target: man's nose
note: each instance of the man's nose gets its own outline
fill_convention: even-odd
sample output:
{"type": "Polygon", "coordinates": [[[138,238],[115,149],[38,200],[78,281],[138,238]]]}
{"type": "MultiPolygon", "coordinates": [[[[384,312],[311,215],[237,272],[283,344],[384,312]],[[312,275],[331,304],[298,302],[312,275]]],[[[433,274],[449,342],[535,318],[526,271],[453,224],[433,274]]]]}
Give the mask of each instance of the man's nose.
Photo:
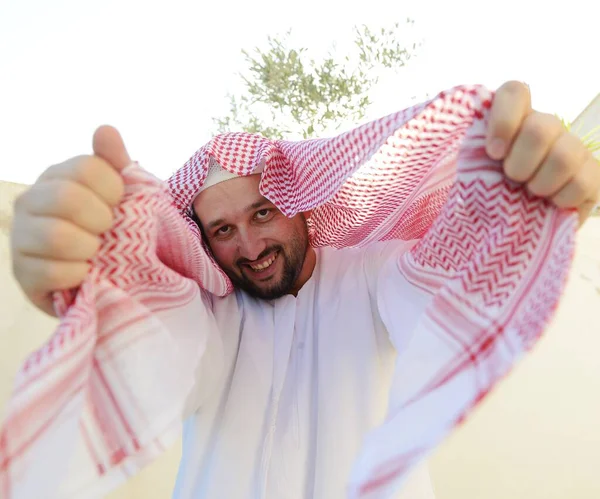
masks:
{"type": "Polygon", "coordinates": [[[240,231],[239,236],[239,251],[240,257],[253,261],[257,259],[261,253],[266,249],[267,245],[263,239],[252,234],[251,231],[243,232],[245,231],[240,231]]]}

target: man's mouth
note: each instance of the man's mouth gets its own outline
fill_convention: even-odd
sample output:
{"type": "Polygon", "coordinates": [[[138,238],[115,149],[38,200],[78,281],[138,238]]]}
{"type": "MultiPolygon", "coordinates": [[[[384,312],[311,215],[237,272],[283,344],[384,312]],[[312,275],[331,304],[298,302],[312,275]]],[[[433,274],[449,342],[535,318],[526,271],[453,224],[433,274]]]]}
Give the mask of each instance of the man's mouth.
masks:
{"type": "Polygon", "coordinates": [[[276,252],[256,263],[250,264],[245,264],[246,266],[251,268],[253,272],[258,273],[264,272],[276,261],[279,251],[276,252]]]}

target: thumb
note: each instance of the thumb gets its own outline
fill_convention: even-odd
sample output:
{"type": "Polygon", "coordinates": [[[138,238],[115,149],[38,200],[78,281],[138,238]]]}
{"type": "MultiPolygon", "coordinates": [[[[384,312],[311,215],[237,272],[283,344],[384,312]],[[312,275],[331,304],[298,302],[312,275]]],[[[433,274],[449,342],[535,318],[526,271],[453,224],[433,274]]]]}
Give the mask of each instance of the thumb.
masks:
{"type": "Polygon", "coordinates": [[[122,137],[116,128],[107,125],[103,125],[96,130],[93,137],[93,151],[95,155],[103,159],[113,166],[118,171],[122,170],[132,162],[124,144],[122,137]]]}

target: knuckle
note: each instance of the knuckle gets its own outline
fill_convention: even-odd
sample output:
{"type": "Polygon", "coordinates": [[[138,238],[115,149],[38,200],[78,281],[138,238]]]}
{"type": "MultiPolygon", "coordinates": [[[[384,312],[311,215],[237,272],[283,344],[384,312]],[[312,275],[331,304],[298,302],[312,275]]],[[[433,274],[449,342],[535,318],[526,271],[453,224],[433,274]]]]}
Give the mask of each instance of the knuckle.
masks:
{"type": "Polygon", "coordinates": [[[18,223],[17,219],[13,219],[13,223],[10,230],[10,245],[11,255],[14,261],[17,257],[22,251],[22,232],[18,228],[18,223]]]}
{"type": "Polygon", "coordinates": [[[51,196],[50,194],[51,201],[55,206],[64,210],[68,210],[76,206],[85,206],[84,201],[81,197],[80,192],[76,185],[70,181],[66,180],[57,182],[50,187],[51,191],[51,196]]]}
{"type": "Polygon", "coordinates": [[[12,256],[11,267],[12,273],[15,278],[19,284],[23,287],[25,283],[25,279],[23,274],[23,267],[20,261],[20,259],[17,253],[13,252],[12,256]]]}
{"type": "Polygon", "coordinates": [[[40,290],[47,290],[59,288],[63,276],[63,272],[60,266],[54,262],[50,261],[44,261],[39,267],[37,279],[34,286],[40,290]]]}
{"type": "Polygon", "coordinates": [[[557,194],[557,195],[554,199],[555,204],[560,208],[575,208],[582,204],[585,200],[587,190],[584,181],[580,178],[575,178],[569,183],[567,187],[557,194]]]}
{"type": "Polygon", "coordinates": [[[549,141],[556,129],[550,115],[534,112],[529,115],[525,120],[523,124],[523,132],[526,136],[528,140],[535,144],[542,144],[549,141]]]}
{"type": "Polygon", "coordinates": [[[106,168],[102,173],[101,177],[93,189],[96,194],[105,201],[106,204],[111,207],[116,206],[121,200],[124,194],[125,186],[123,179],[120,174],[111,168],[106,168]]]}
{"type": "Polygon", "coordinates": [[[113,189],[112,189],[114,197],[114,203],[115,205],[119,203],[123,197],[125,192],[125,184],[123,179],[120,175],[116,175],[116,179],[114,183],[113,189]]]}
{"type": "Polygon", "coordinates": [[[110,210],[102,208],[103,209],[93,209],[91,208],[81,213],[76,221],[78,226],[80,227],[88,233],[93,234],[97,236],[103,233],[112,227],[113,223],[113,217],[110,210]]]}
{"type": "Polygon", "coordinates": [[[102,233],[108,230],[113,226],[114,220],[114,215],[111,209],[107,209],[101,216],[99,216],[97,225],[98,227],[98,232],[102,233]]]}
{"type": "Polygon", "coordinates": [[[115,171],[109,164],[100,158],[92,156],[78,162],[76,177],[77,181],[85,186],[89,189],[97,196],[105,201],[109,206],[116,205],[122,197],[124,192],[124,182],[120,174],[115,171]]]}
{"type": "Polygon", "coordinates": [[[71,166],[71,176],[73,180],[86,184],[93,183],[94,169],[94,162],[92,156],[81,155],[76,157],[72,159],[71,166]]]}
{"type": "Polygon", "coordinates": [[[76,224],[87,232],[92,234],[99,235],[112,227],[114,219],[113,213],[109,206],[94,199],[86,203],[84,208],[80,211],[76,220],[76,224]]]}
{"type": "Polygon", "coordinates": [[[517,96],[525,98],[528,98],[529,94],[529,88],[524,82],[516,80],[509,80],[502,85],[498,90],[498,92],[506,94],[510,94],[512,96],[517,96]]]}
{"type": "Polygon", "coordinates": [[[591,154],[583,145],[579,139],[573,135],[565,132],[555,143],[551,150],[549,158],[550,158],[555,171],[563,174],[574,173],[586,164],[591,154]]]}
{"type": "Polygon", "coordinates": [[[529,177],[527,173],[524,169],[519,167],[515,165],[509,165],[505,169],[505,174],[507,178],[513,181],[518,183],[522,183],[527,181],[529,177]]]}
{"type": "Polygon", "coordinates": [[[505,175],[511,180],[517,182],[521,182],[525,180],[522,173],[520,174],[519,168],[515,160],[509,157],[504,163],[503,167],[505,175]]]}
{"type": "Polygon", "coordinates": [[[527,164],[526,164],[521,156],[513,151],[508,156],[503,165],[504,172],[508,179],[518,183],[522,183],[528,181],[533,173],[527,164]]]}
{"type": "Polygon", "coordinates": [[[18,213],[27,211],[30,201],[32,189],[31,187],[21,193],[14,199],[13,203],[14,213],[18,213]]]}
{"type": "Polygon", "coordinates": [[[564,196],[558,195],[553,198],[553,202],[557,207],[562,209],[567,208],[571,207],[570,206],[567,202],[567,198],[564,196]]]}
{"type": "Polygon", "coordinates": [[[588,196],[588,186],[582,177],[576,177],[573,182],[573,197],[576,203],[579,204],[583,202],[588,196]]]}
{"type": "Polygon", "coordinates": [[[14,261],[12,268],[13,276],[23,292],[30,298],[43,288],[45,282],[39,274],[39,268],[37,271],[25,268],[18,261],[14,261]]]}
{"type": "Polygon", "coordinates": [[[71,246],[74,242],[72,232],[68,228],[66,224],[56,220],[49,223],[45,232],[42,236],[43,238],[43,242],[47,250],[52,254],[61,254],[71,246]]]}
{"type": "Polygon", "coordinates": [[[527,185],[528,190],[534,195],[539,197],[543,197],[548,195],[548,191],[545,187],[542,182],[535,180],[534,180],[527,185]]]}
{"type": "Polygon", "coordinates": [[[45,252],[49,255],[66,255],[83,259],[92,258],[97,252],[100,246],[100,242],[99,238],[76,229],[66,222],[58,221],[49,228],[43,243],[47,246],[45,252]]]}
{"type": "Polygon", "coordinates": [[[493,136],[503,139],[511,143],[514,128],[514,124],[508,117],[502,116],[496,116],[496,117],[491,127],[493,131],[493,136]]]}
{"type": "Polygon", "coordinates": [[[43,181],[46,178],[51,178],[58,175],[65,165],[69,160],[61,163],[54,164],[48,167],[42,172],[38,178],[37,182],[43,181]]]}
{"type": "Polygon", "coordinates": [[[113,212],[109,205],[94,194],[88,189],[80,184],[67,180],[62,180],[49,187],[51,191],[46,211],[71,222],[82,229],[93,234],[98,234],[107,230],[113,225],[113,212]]]}
{"type": "Polygon", "coordinates": [[[22,211],[26,202],[25,199],[25,193],[22,193],[16,197],[13,203],[14,210],[15,212],[22,211]]]}
{"type": "Polygon", "coordinates": [[[552,149],[550,157],[553,169],[553,173],[560,174],[567,173],[574,169],[575,157],[572,149],[564,142],[558,142],[552,149]]]}
{"type": "Polygon", "coordinates": [[[77,268],[73,270],[73,278],[76,283],[79,284],[85,280],[88,275],[90,271],[90,269],[87,263],[80,263],[77,267],[77,268]]]}
{"type": "Polygon", "coordinates": [[[560,191],[552,197],[552,202],[559,208],[566,208],[571,207],[569,203],[571,186],[570,185],[560,190],[560,191]]]}
{"type": "Polygon", "coordinates": [[[98,237],[90,237],[89,244],[88,242],[89,253],[86,258],[91,258],[95,256],[98,252],[100,250],[101,244],[101,239],[98,237]]]}
{"type": "Polygon", "coordinates": [[[69,177],[73,175],[73,170],[77,167],[78,163],[84,160],[87,156],[83,155],[79,155],[68,159],[60,163],[57,163],[50,166],[42,173],[38,179],[38,182],[47,179],[56,178],[60,178],[69,177]]]}

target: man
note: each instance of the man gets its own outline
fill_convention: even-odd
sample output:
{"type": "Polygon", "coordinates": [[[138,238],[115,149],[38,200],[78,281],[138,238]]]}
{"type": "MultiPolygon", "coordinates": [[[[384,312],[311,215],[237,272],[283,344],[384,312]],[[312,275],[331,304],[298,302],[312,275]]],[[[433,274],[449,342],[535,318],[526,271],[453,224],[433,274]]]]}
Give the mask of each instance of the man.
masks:
{"type": "MultiPolygon", "coordinates": [[[[288,218],[259,192],[260,172],[245,176],[230,175],[214,159],[210,173],[192,202],[195,218],[212,255],[237,289],[228,299],[208,298],[219,334],[209,337],[197,393],[192,394],[189,406],[192,413],[185,428],[183,456],[175,496],[181,498],[204,497],[343,497],[349,472],[365,434],[384,420],[396,354],[388,336],[397,335],[382,318],[377,303],[378,281],[388,255],[409,246],[405,241],[374,245],[366,250],[341,250],[311,247],[304,213],[288,218]]],[[[94,156],[76,158],[48,169],[16,205],[13,239],[14,273],[30,299],[40,308],[52,314],[50,292],[78,286],[87,276],[88,263],[100,246],[98,236],[112,226],[111,208],[118,204],[124,188],[118,172],[131,163],[117,131],[104,126],[94,136],[94,156]]],[[[558,119],[531,110],[529,90],[518,82],[502,85],[494,97],[488,129],[488,155],[502,161],[508,178],[526,185],[533,194],[551,199],[558,207],[578,209],[582,223],[598,199],[600,187],[600,166],[579,140],[564,130],[558,119]]],[[[412,499],[432,497],[426,485],[416,492],[405,490],[412,499]]]]}

